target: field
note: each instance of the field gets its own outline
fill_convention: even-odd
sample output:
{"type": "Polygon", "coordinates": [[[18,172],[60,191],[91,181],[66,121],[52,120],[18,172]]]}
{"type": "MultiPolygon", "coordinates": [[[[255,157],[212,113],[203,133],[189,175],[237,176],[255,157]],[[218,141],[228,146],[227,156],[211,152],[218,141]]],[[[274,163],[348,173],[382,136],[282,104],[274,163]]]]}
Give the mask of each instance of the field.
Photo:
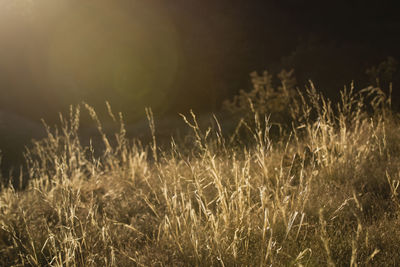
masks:
{"type": "Polygon", "coordinates": [[[295,91],[290,83],[290,73],[281,74],[282,85],[273,87],[266,72],[263,76],[253,75],[253,92],[243,92],[225,105],[237,127],[227,127],[228,120],[211,117],[212,122],[204,126],[193,113],[181,117],[189,130],[184,136],[159,141],[151,109],[147,111],[151,138],[145,142],[128,137],[121,115],[113,113],[109,106],[109,115],[120,129],[113,134],[106,133],[94,109],[87,105],[72,107],[70,114],[61,118],[59,127],[47,127],[47,137],[33,143],[25,154],[27,171],[2,188],[0,195],[0,266],[300,266],[396,266],[400,264],[399,244],[400,240],[400,128],[398,114],[392,110],[390,95],[375,86],[356,91],[352,86],[341,91],[339,103],[334,104],[319,93],[311,83],[305,91],[295,91]],[[91,141],[81,140],[79,133],[81,112],[89,113],[98,128],[98,138],[91,141]]]}

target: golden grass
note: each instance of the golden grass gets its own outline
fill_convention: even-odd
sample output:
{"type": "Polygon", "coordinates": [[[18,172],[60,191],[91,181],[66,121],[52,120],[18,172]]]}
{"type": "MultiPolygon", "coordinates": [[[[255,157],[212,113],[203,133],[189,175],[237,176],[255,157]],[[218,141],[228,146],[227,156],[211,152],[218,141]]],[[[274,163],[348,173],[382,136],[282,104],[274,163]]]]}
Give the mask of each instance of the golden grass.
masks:
{"type": "Polygon", "coordinates": [[[97,123],[102,139],[102,146],[83,145],[79,138],[80,107],[72,108],[68,119],[61,117],[61,126],[57,129],[47,128],[48,138],[35,142],[26,155],[29,180],[23,191],[11,186],[3,188],[0,194],[0,265],[5,266],[289,266],[377,266],[398,265],[400,261],[397,245],[400,241],[399,197],[400,169],[400,129],[397,117],[390,109],[390,99],[379,89],[373,87],[356,94],[353,90],[342,91],[342,102],[336,107],[315,90],[312,84],[306,94],[298,96],[302,103],[292,112],[297,118],[280,136],[270,137],[273,123],[254,112],[254,124],[247,123],[250,139],[238,141],[239,134],[224,136],[217,119],[214,128],[201,129],[195,115],[183,118],[192,130],[190,138],[192,146],[172,140],[169,150],[157,147],[156,130],[151,112],[147,111],[153,139],[147,146],[127,138],[122,116],[111,116],[121,125],[114,137],[104,134],[100,121],[92,108],[86,105],[86,109],[97,123]]]}

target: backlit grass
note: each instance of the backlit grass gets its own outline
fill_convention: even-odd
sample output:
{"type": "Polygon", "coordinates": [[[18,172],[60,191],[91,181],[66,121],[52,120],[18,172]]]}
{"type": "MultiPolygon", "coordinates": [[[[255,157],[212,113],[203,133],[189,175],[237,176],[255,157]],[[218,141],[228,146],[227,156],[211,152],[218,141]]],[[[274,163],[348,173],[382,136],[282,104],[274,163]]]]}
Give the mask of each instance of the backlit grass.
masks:
{"type": "Polygon", "coordinates": [[[74,107],[66,118],[62,118],[58,129],[50,128],[46,139],[35,142],[26,154],[29,180],[23,189],[5,186],[0,193],[0,265],[5,266],[210,266],[393,266],[400,264],[398,249],[400,241],[399,195],[400,173],[400,130],[397,114],[391,111],[390,99],[378,88],[369,88],[358,93],[351,89],[342,91],[342,102],[336,106],[319,94],[311,84],[306,93],[295,95],[297,104],[289,107],[292,121],[279,125],[253,108],[252,117],[247,116],[233,132],[223,133],[225,121],[216,119],[212,127],[201,128],[195,114],[183,118],[192,132],[180,141],[172,139],[168,148],[157,146],[157,128],[148,109],[149,124],[154,138],[147,144],[127,138],[122,116],[111,115],[120,128],[114,136],[106,135],[94,110],[86,105],[82,110],[88,111],[97,124],[102,143],[82,144],[79,135],[79,122],[81,107],[74,107]]]}

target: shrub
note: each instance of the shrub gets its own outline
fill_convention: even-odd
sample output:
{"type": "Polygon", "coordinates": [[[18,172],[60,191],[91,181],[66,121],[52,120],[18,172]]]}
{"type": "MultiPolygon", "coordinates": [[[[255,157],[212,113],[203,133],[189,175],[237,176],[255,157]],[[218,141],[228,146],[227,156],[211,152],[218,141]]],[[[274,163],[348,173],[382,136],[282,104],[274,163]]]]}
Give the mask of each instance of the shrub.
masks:
{"type": "Polygon", "coordinates": [[[259,118],[270,117],[270,122],[280,124],[290,124],[291,119],[291,110],[290,108],[296,100],[297,93],[295,88],[296,84],[296,80],[294,76],[294,70],[287,71],[283,69],[277,76],[280,82],[276,87],[272,75],[265,70],[261,76],[256,72],[252,72],[250,75],[253,88],[247,92],[242,90],[231,100],[226,100],[223,104],[223,108],[235,115],[244,118],[246,122],[254,122],[254,115],[256,114],[259,118]]]}

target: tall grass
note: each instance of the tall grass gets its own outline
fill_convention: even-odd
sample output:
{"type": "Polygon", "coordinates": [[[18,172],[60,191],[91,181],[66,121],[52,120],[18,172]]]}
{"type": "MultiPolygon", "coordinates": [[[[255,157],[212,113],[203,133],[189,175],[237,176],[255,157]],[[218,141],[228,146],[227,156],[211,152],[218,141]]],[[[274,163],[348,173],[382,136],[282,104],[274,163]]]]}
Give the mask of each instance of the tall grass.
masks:
{"type": "Polygon", "coordinates": [[[243,141],[239,134],[225,135],[222,130],[224,121],[215,120],[214,127],[203,129],[194,114],[183,118],[192,131],[187,143],[171,140],[169,150],[157,147],[156,128],[150,111],[147,112],[153,137],[149,145],[127,138],[121,114],[115,116],[109,107],[110,116],[121,126],[114,136],[106,135],[94,110],[89,105],[83,106],[97,123],[102,144],[82,144],[79,135],[79,122],[81,107],[71,108],[68,118],[61,117],[59,128],[47,128],[47,138],[36,142],[26,154],[29,179],[23,190],[12,186],[4,187],[0,194],[0,266],[225,266],[321,266],[396,265],[400,263],[398,247],[400,240],[399,198],[400,170],[400,133],[397,115],[391,111],[390,100],[379,88],[369,88],[355,93],[352,87],[341,92],[342,102],[335,107],[311,85],[305,93],[297,95],[298,104],[290,109],[293,119],[289,129],[280,136],[272,138],[270,133],[275,124],[258,112],[253,112],[252,123],[242,123],[252,139],[243,141]]]}

